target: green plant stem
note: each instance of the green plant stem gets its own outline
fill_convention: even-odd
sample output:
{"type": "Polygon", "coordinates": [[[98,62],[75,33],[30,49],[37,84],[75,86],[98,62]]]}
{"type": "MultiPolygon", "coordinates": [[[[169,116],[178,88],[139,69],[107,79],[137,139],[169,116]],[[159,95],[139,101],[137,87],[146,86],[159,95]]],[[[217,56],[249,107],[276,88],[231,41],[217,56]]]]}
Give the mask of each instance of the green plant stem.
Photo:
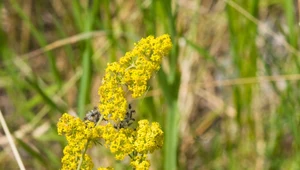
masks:
{"type": "Polygon", "coordinates": [[[96,126],[100,125],[100,123],[103,119],[103,115],[101,115],[98,122],[97,122],[96,126]]]}
{"type": "Polygon", "coordinates": [[[80,81],[78,105],[78,109],[79,117],[83,118],[84,116],[85,106],[89,97],[90,87],[90,83],[92,74],[91,67],[91,57],[90,59],[91,54],[92,50],[91,52],[90,44],[89,42],[85,42],[87,43],[87,46],[84,52],[82,62],[83,73],[82,77],[80,81]]]}
{"type": "Polygon", "coordinates": [[[83,158],[88,148],[88,147],[90,140],[89,138],[88,140],[85,147],[81,157],[80,160],[80,161],[78,165],[77,170],[80,170],[81,166],[82,166],[83,158]]]}
{"type": "Polygon", "coordinates": [[[165,165],[164,163],[164,168],[165,170],[170,169],[175,170],[176,168],[177,153],[178,133],[178,113],[176,100],[174,100],[171,105],[168,106],[168,112],[166,120],[166,130],[164,150],[164,156],[165,160],[167,158],[165,165]]]}
{"type": "Polygon", "coordinates": [[[167,76],[165,72],[159,70],[158,75],[159,81],[162,91],[163,94],[166,100],[168,106],[168,110],[165,121],[165,132],[164,153],[164,169],[167,170],[175,170],[177,165],[176,166],[177,156],[178,132],[178,126],[179,114],[177,102],[178,96],[178,88],[179,88],[178,84],[176,84],[180,79],[180,75],[178,74],[176,75],[176,79],[173,83],[169,83],[166,78],[167,76]]]}

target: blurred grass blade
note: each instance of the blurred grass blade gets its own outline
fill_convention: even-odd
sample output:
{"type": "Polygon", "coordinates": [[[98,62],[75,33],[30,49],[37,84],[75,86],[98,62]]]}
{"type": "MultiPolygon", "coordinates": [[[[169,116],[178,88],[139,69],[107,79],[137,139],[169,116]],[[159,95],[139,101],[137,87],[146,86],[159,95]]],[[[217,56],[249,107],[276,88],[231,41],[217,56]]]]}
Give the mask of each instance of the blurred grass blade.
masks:
{"type": "MultiPolygon", "coordinates": [[[[295,5],[293,0],[285,0],[284,3],[286,19],[287,19],[287,24],[289,31],[287,37],[288,41],[291,45],[293,47],[296,49],[300,49],[298,47],[298,31],[294,28],[299,28],[299,25],[296,25],[295,10],[295,5]]],[[[299,73],[300,71],[300,65],[299,56],[297,56],[294,54],[293,53],[292,57],[294,60],[298,70],[299,73]]]]}
{"type": "Polygon", "coordinates": [[[188,39],[185,39],[188,45],[192,47],[194,49],[201,55],[206,59],[204,60],[211,61],[215,64],[217,64],[217,62],[215,58],[214,56],[213,58],[213,56],[209,54],[209,51],[199,46],[193,42],[188,39]]]}
{"type": "Polygon", "coordinates": [[[17,141],[20,146],[31,156],[40,163],[44,165],[45,167],[49,167],[49,163],[51,163],[47,161],[40,153],[24,142],[20,139],[16,138],[17,141]]]}
{"type": "Polygon", "coordinates": [[[27,78],[26,80],[31,87],[40,95],[49,106],[55,110],[56,110],[61,113],[63,113],[67,110],[66,109],[56,104],[44,91],[38,84],[39,83],[35,80],[30,79],[32,78],[27,78]]]}
{"type": "MultiPolygon", "coordinates": [[[[40,46],[46,46],[47,44],[46,38],[44,37],[43,32],[40,31],[33,25],[28,17],[24,12],[16,0],[12,0],[11,2],[14,8],[18,14],[23,20],[29,28],[29,29],[34,37],[36,39],[40,46]]],[[[56,65],[56,59],[52,52],[46,52],[46,54],[48,58],[50,63],[51,71],[56,81],[56,83],[60,86],[62,85],[62,81],[60,77],[60,75],[58,69],[56,65]]]]}
{"type": "MultiPolygon", "coordinates": [[[[92,66],[91,61],[92,51],[91,40],[86,40],[84,43],[84,50],[82,58],[82,64],[83,72],[82,77],[80,81],[79,91],[78,102],[78,111],[79,117],[83,118],[84,116],[85,111],[85,107],[89,100],[90,96],[90,90],[92,71],[92,66]]],[[[74,6],[76,13],[82,13],[84,19],[81,20],[81,24],[83,24],[83,26],[81,32],[89,32],[93,30],[95,20],[96,22],[95,17],[99,9],[98,7],[101,1],[97,0],[90,2],[93,4],[87,4],[89,5],[85,8],[81,7],[79,3],[74,6]]]]}

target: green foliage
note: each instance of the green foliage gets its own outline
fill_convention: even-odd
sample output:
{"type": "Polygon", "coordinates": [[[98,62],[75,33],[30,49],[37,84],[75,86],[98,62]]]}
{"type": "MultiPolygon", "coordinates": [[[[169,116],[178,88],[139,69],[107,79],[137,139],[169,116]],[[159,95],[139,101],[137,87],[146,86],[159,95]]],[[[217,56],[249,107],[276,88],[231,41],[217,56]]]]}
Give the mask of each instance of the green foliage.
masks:
{"type": "MultiPolygon", "coordinates": [[[[11,131],[17,139],[16,143],[27,169],[56,169],[60,167],[60,160],[66,141],[55,133],[57,120],[64,112],[75,113],[82,119],[86,112],[98,104],[98,88],[101,83],[107,62],[115,61],[133,48],[132,44],[141,38],[150,35],[158,36],[166,33],[170,35],[173,42],[173,47],[170,55],[164,59],[162,68],[153,78],[147,93],[138,100],[132,102],[140,116],[135,119],[145,118],[160,122],[163,127],[165,138],[163,151],[155,153],[151,166],[156,169],[300,169],[300,137],[299,132],[300,116],[300,106],[299,77],[289,81],[287,75],[298,75],[300,71],[297,6],[296,1],[289,0],[257,1],[230,0],[222,1],[173,1],[169,0],[135,1],[114,1],[106,0],[84,1],[37,1],[27,0],[21,1],[13,0],[0,3],[1,18],[0,33],[0,107],[11,131]],[[61,45],[58,39],[68,43],[61,45]]],[[[0,169],[13,169],[16,165],[13,157],[8,157],[7,149],[2,149],[0,156],[0,169]]],[[[102,165],[108,160],[113,160],[111,154],[102,151],[92,153],[96,165],[102,165]]],[[[123,169],[123,162],[114,162],[116,169],[123,169]]],[[[9,144],[2,142],[0,148],[6,148],[9,144]]]]}

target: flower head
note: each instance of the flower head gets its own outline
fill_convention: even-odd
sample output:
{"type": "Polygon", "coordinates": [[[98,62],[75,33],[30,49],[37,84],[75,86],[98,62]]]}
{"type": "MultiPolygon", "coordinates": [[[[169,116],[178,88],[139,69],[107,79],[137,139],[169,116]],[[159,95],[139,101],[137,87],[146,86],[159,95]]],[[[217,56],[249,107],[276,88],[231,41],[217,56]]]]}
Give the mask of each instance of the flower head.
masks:
{"type": "Polygon", "coordinates": [[[100,126],[102,127],[103,138],[105,141],[105,146],[110,149],[111,152],[115,154],[115,158],[118,160],[120,160],[124,159],[124,157],[128,155],[134,151],[134,146],[133,146],[135,134],[135,132],[133,129],[129,128],[123,128],[119,130],[115,129],[109,122],[108,124],[104,126],[100,126]]]}
{"type": "Polygon", "coordinates": [[[124,57],[120,58],[119,62],[108,64],[102,83],[102,85],[99,89],[98,94],[100,95],[100,99],[99,110],[103,114],[105,119],[110,119],[118,122],[123,120],[125,116],[126,112],[127,103],[125,97],[125,88],[132,92],[132,97],[135,98],[142,96],[146,92],[147,88],[147,82],[151,77],[153,73],[159,70],[161,62],[163,57],[167,55],[170,50],[172,46],[171,40],[169,36],[165,34],[159,37],[155,38],[152,35],[142,39],[137,43],[132,51],[126,53],[124,57]]]}
{"type": "MultiPolygon", "coordinates": [[[[125,54],[119,61],[108,64],[105,71],[105,75],[102,81],[102,86],[99,87],[98,93],[100,97],[100,101],[97,112],[99,117],[93,121],[93,119],[87,119],[84,121],[65,113],[60,119],[57,124],[58,132],[59,135],[65,135],[69,144],[63,150],[64,155],[62,159],[62,169],[75,169],[79,168],[85,170],[89,170],[93,168],[93,163],[91,159],[86,153],[87,149],[92,147],[92,144],[98,142],[101,137],[103,139],[105,147],[109,148],[117,160],[123,160],[125,156],[130,155],[131,160],[130,164],[137,170],[148,170],[151,164],[147,158],[147,154],[152,152],[157,149],[162,147],[163,143],[163,132],[157,122],[151,123],[147,120],[139,120],[137,129],[129,127],[134,119],[131,111],[127,112],[128,104],[124,94],[130,91],[133,98],[141,97],[147,90],[147,83],[153,74],[159,70],[162,58],[168,54],[172,46],[171,40],[169,35],[163,35],[156,38],[149,36],[140,40],[135,46],[133,50],[125,54]],[[107,124],[98,124],[103,118],[107,124]]],[[[113,170],[109,167],[107,168],[98,168],[98,170],[113,170]]],[[[129,104],[129,109],[132,107],[129,104]]]]}
{"type": "Polygon", "coordinates": [[[147,154],[149,151],[150,153],[152,152],[156,149],[161,148],[163,144],[163,132],[160,127],[160,125],[156,122],[154,122],[150,125],[148,120],[140,120],[138,123],[139,125],[137,129],[137,135],[136,139],[134,143],[135,148],[137,152],[143,154],[147,154]]]}
{"type": "Polygon", "coordinates": [[[147,155],[145,154],[141,154],[143,155],[138,155],[133,158],[130,163],[136,170],[148,170],[150,166],[150,164],[149,160],[145,159],[147,158],[147,155]]]}
{"type": "Polygon", "coordinates": [[[125,75],[122,82],[123,84],[127,85],[128,89],[132,92],[132,97],[135,98],[142,96],[145,92],[147,88],[147,82],[151,77],[153,73],[159,70],[162,58],[168,54],[172,46],[171,40],[169,36],[165,34],[159,37],[155,38],[153,36],[149,36],[146,38],[141,39],[137,44],[136,42],[134,49],[131,51],[126,53],[120,60],[121,67],[127,68],[125,70],[125,75]]]}
{"type": "MultiPolygon", "coordinates": [[[[85,148],[86,145],[89,140],[96,140],[100,138],[99,127],[95,128],[95,126],[94,122],[84,122],[78,118],[72,116],[66,113],[59,119],[59,120],[57,124],[58,132],[59,135],[65,135],[68,142],[68,144],[64,149],[63,151],[64,155],[62,159],[61,158],[62,165],[62,169],[76,169],[80,160],[82,156],[82,152],[85,148]]],[[[83,157],[83,159],[81,169],[91,169],[93,166],[92,160],[90,158],[86,153],[83,157]]],[[[89,146],[87,147],[91,147],[91,142],[89,146]]]]}

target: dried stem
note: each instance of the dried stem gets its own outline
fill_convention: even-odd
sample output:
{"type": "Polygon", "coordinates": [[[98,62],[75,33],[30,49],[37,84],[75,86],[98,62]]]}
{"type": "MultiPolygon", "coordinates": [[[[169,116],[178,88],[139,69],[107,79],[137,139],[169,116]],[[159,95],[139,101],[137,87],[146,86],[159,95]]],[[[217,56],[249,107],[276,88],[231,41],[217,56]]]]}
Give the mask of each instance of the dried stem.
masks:
{"type": "Polygon", "coordinates": [[[2,114],[1,109],[0,111],[0,122],[7,137],[9,143],[12,149],[13,153],[15,157],[19,167],[21,170],[25,170],[25,167],[22,161],[20,156],[13,139],[11,135],[11,133],[10,133],[5,120],[2,114]]]}

